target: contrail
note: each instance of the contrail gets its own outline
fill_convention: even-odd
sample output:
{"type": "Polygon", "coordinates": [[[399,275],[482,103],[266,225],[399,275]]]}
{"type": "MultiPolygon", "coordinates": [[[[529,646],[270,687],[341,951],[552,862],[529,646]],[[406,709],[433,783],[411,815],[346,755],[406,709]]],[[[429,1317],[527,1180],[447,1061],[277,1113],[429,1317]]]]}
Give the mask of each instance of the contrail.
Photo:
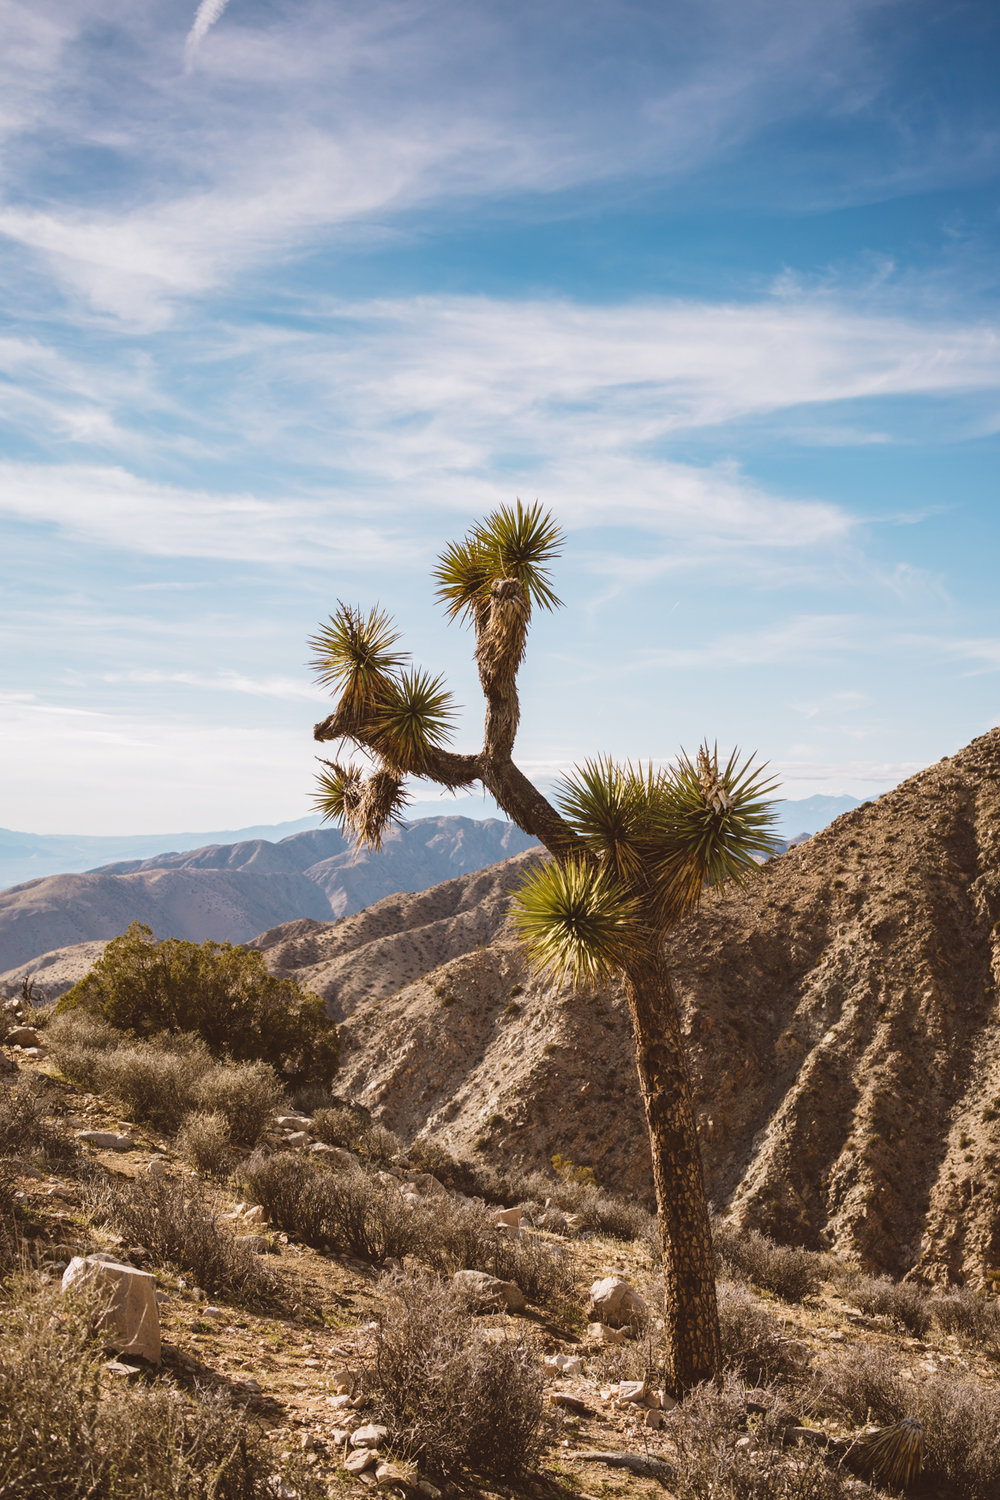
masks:
{"type": "Polygon", "coordinates": [[[213,25],[220,19],[228,4],[228,0],[201,0],[196,13],[194,21],[185,43],[185,58],[186,68],[190,69],[196,52],[200,44],[213,25]]]}

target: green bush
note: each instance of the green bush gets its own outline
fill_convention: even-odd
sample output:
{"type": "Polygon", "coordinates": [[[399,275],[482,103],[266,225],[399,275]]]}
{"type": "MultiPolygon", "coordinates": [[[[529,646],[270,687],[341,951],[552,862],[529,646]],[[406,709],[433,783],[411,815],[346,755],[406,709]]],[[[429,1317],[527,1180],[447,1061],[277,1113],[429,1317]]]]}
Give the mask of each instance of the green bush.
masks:
{"type": "Polygon", "coordinates": [[[163,1035],[192,1034],[202,1039],[214,1056],[241,1061],[265,1060],[272,1063],[291,1085],[328,1082],[338,1067],[338,1035],[321,998],[302,990],[294,980],[271,977],[259,951],[211,942],[201,944],[175,939],[154,942],[151,929],[135,921],[124,935],[111,941],[90,972],[59,1001],[57,1013],[80,1009],[140,1039],[163,1035]]]}

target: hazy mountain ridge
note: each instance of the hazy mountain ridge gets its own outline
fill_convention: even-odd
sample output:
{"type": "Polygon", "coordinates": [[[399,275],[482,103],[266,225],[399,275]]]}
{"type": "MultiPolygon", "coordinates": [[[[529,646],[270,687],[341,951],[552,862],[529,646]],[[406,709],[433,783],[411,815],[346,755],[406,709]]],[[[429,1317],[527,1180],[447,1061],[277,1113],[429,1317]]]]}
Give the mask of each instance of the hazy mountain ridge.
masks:
{"type": "Polygon", "coordinates": [[[478,870],[530,846],[532,841],[513,825],[495,821],[476,823],[459,817],[422,820],[389,832],[380,851],[355,851],[341,833],[332,829],[307,830],[274,844],[259,839],[122,863],[92,873],[59,875],[24,883],[0,894],[0,969],[12,971],[70,945],[117,936],[135,919],[148,923],[158,937],[244,942],[283,921],[304,918],[329,920],[358,911],[396,890],[421,891],[457,873],[478,870]]]}

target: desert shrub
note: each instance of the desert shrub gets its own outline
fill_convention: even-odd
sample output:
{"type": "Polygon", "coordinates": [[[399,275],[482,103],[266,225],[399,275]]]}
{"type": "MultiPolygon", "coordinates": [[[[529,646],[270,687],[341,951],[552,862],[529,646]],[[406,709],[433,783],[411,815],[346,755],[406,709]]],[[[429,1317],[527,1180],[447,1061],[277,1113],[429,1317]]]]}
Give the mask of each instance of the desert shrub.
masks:
{"type": "Polygon", "coordinates": [[[321,998],[302,990],[294,980],[271,977],[259,951],[210,942],[199,945],[174,938],[155,943],[150,928],[134,922],[125,934],[111,941],[90,972],[58,1001],[58,1014],[79,1008],[121,1030],[145,1040],[160,1034],[195,1034],[203,1040],[213,1055],[240,1061],[269,1060],[291,1084],[327,1083],[337,1069],[338,1035],[321,998]]]}
{"type": "Polygon", "coordinates": [[[930,1299],[930,1310],[934,1322],[943,1333],[955,1335],[964,1345],[973,1347],[990,1358],[1000,1359],[1000,1306],[995,1299],[963,1289],[957,1292],[930,1299]]]}
{"type": "Polygon", "coordinates": [[[244,1192],[263,1207],[268,1220],[314,1247],[328,1252],[350,1254],[380,1262],[391,1256],[400,1258],[411,1250],[417,1236],[421,1217],[408,1208],[395,1188],[376,1181],[355,1168],[339,1170],[284,1153],[255,1153],[241,1166],[240,1179],[244,1192]]]}
{"type": "Polygon", "coordinates": [[[241,1413],[201,1391],[189,1397],[162,1381],[151,1387],[108,1384],[100,1379],[104,1353],[90,1339],[86,1303],[50,1295],[31,1295],[24,1290],[0,1309],[5,1334],[0,1346],[0,1495],[21,1500],[222,1500],[274,1500],[277,1473],[302,1500],[318,1500],[322,1488],[306,1474],[278,1461],[258,1428],[241,1413]]]}
{"type": "Polygon", "coordinates": [[[268,1127],[283,1096],[283,1089],[274,1071],[266,1062],[216,1064],[197,1079],[192,1092],[199,1106],[205,1110],[221,1114],[227,1121],[233,1141],[239,1145],[253,1147],[268,1127]]]}
{"type": "Polygon", "coordinates": [[[779,1246],[755,1229],[739,1230],[723,1221],[715,1220],[712,1227],[715,1250],[721,1269],[734,1280],[746,1281],[789,1302],[800,1302],[808,1295],[816,1291],[822,1279],[823,1256],[803,1248],[779,1246]]]}
{"type": "Polygon", "coordinates": [[[723,1282],[717,1287],[722,1353],[724,1366],[752,1385],[791,1376],[800,1369],[802,1361],[787,1333],[787,1325],[766,1308],[760,1306],[743,1287],[723,1282]]]}
{"type": "Polygon", "coordinates": [[[215,1060],[204,1041],[195,1036],[160,1036],[148,1041],[135,1040],[79,1012],[68,1012],[55,1018],[50,1029],[49,1045],[56,1063],[67,1076],[115,1099],[130,1119],[151,1123],[169,1132],[176,1131],[185,1117],[199,1109],[220,1114],[226,1118],[234,1143],[254,1146],[283,1098],[283,1087],[273,1069],[266,1062],[232,1062],[215,1060]]]}
{"type": "Polygon", "coordinates": [[[180,1155],[200,1172],[212,1176],[222,1176],[227,1172],[233,1161],[233,1147],[230,1126],[225,1116],[217,1112],[196,1111],[186,1116],[177,1135],[176,1145],[180,1155]]]}
{"type": "Polygon", "coordinates": [[[569,1263],[564,1253],[532,1234],[516,1236],[494,1227],[488,1214],[475,1205],[449,1204],[435,1199],[433,1213],[422,1227],[421,1243],[415,1246],[415,1252],[429,1263],[441,1265],[448,1270],[476,1270],[516,1284],[529,1301],[562,1309],[572,1301],[574,1285],[569,1263]]]}
{"type": "Polygon", "coordinates": [[[645,1239],[655,1228],[655,1220],[641,1204],[604,1192],[588,1178],[576,1179],[572,1173],[559,1176],[524,1170],[513,1164],[500,1168],[489,1162],[477,1162],[453,1156],[437,1142],[419,1136],[407,1149],[407,1156],[413,1165],[436,1176],[444,1185],[456,1191],[507,1207],[549,1199],[564,1212],[580,1215],[582,1230],[626,1241],[645,1239]]]}
{"type": "Polygon", "coordinates": [[[776,1393],[757,1387],[749,1392],[730,1374],[717,1387],[708,1382],[692,1390],[670,1418],[670,1434],[677,1466],[669,1488],[677,1500],[844,1500],[857,1492],[852,1481],[829,1466],[816,1450],[784,1447],[783,1433],[794,1420],[776,1393]],[[753,1412],[748,1408],[748,1395],[753,1401],[753,1412]],[[741,1447],[740,1441],[749,1437],[750,1443],[741,1447]]]}
{"type": "Polygon", "coordinates": [[[458,1477],[464,1472],[505,1480],[515,1479],[539,1455],[543,1381],[539,1360],[528,1345],[516,1338],[491,1341],[470,1315],[457,1288],[430,1275],[399,1275],[383,1278],[377,1328],[361,1380],[378,1416],[390,1429],[397,1445],[420,1459],[422,1465],[439,1477],[458,1477]]]}
{"type": "Polygon", "coordinates": [[[144,1247],[153,1262],[190,1274],[204,1291],[252,1300],[272,1296],[277,1290],[277,1278],[260,1257],[238,1239],[231,1224],[221,1219],[195,1183],[175,1183],[169,1179],[145,1176],[121,1182],[105,1183],[91,1192],[94,1216],[117,1230],[128,1242],[144,1247]]]}
{"type": "Polygon", "coordinates": [[[926,1291],[910,1283],[893,1281],[888,1278],[869,1276],[848,1270],[838,1277],[838,1285],[843,1294],[858,1310],[871,1316],[887,1318],[898,1327],[921,1338],[930,1329],[932,1318],[932,1303],[926,1291]]]}
{"type": "Polygon", "coordinates": [[[927,1481],[936,1491],[959,1500],[997,1500],[1000,1495],[1000,1445],[996,1442],[1000,1424],[1000,1391],[976,1380],[950,1374],[933,1376],[918,1382],[903,1379],[899,1360],[883,1351],[859,1347],[840,1351],[811,1374],[817,1406],[857,1424],[868,1422],[887,1427],[908,1416],[920,1422],[923,1428],[924,1470],[927,1481]]]}
{"type": "Polygon", "coordinates": [[[12,1081],[0,1080],[0,1157],[29,1163],[36,1159],[64,1163],[76,1157],[76,1147],[50,1123],[50,1082],[44,1078],[24,1077],[12,1081]]]}
{"type": "Polygon", "coordinates": [[[342,1102],[331,1107],[317,1110],[312,1116],[311,1129],[318,1139],[328,1144],[348,1149],[378,1166],[391,1166],[403,1153],[403,1143],[394,1132],[371,1120],[369,1112],[361,1107],[342,1102]]]}

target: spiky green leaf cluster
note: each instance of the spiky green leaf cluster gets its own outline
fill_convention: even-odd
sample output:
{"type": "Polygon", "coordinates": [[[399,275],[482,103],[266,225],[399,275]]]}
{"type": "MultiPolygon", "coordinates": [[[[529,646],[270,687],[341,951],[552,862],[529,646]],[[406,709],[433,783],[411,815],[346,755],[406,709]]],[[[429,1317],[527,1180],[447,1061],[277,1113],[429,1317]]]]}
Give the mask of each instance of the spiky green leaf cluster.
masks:
{"type": "Polygon", "coordinates": [[[580,859],[550,862],[529,874],[515,893],[512,909],[515,927],[535,969],[549,972],[556,981],[568,978],[578,987],[601,983],[619,971],[636,945],[638,929],[638,902],[627,894],[606,870],[580,859]]]}
{"type": "Polygon", "coordinates": [[[487,603],[491,584],[501,578],[516,578],[522,585],[530,606],[552,609],[561,604],[551,587],[547,563],[559,554],[564,536],[560,528],[538,502],[526,508],[519,499],[513,507],[502,506],[474,526],[461,542],[449,544],[440,556],[434,572],[438,600],[443,603],[450,620],[464,616],[477,626],[487,603]]]}
{"type": "Polygon", "coordinates": [[[424,765],[428,748],[447,743],[456,711],[452,697],[444,686],[444,678],[421,670],[405,670],[391,684],[376,713],[375,730],[380,751],[390,763],[406,771],[419,772],[424,765]]]}
{"type": "Polygon", "coordinates": [[[365,713],[390,691],[395,676],[408,658],[407,654],[392,650],[400,637],[390,616],[375,606],[365,615],[360,608],[338,602],[337,610],[308,642],[315,654],[310,664],[320,684],[339,690],[341,705],[355,713],[365,713]]]}
{"type": "Polygon", "coordinates": [[[337,822],[343,827],[349,826],[352,815],[360,800],[364,779],[362,769],[352,765],[344,766],[336,762],[321,761],[326,769],[318,773],[312,805],[325,821],[337,822]]]}
{"type": "Polygon", "coordinates": [[[656,851],[651,868],[662,903],[672,915],[680,915],[697,904],[705,884],[720,888],[728,883],[743,885],[758,868],[757,858],[772,855],[777,843],[772,802],[775,785],[749,757],[741,764],[738,750],[734,750],[724,766],[720,766],[717,749],[702,745],[693,761],[683,752],[673,766],[657,780],[655,801],[656,851]]]}

